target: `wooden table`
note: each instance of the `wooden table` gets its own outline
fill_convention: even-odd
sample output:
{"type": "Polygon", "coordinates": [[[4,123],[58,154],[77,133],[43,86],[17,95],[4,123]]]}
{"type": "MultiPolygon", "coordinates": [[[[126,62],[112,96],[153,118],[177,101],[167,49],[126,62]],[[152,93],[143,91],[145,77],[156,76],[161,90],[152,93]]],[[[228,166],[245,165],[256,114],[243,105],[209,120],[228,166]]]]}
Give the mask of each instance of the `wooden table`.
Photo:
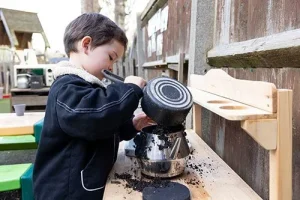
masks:
{"type": "Polygon", "coordinates": [[[0,136],[19,135],[32,135],[34,132],[34,124],[43,118],[45,114],[44,112],[34,112],[32,113],[25,113],[24,116],[18,116],[17,117],[15,113],[10,113],[0,114],[0,136]]]}
{"type": "MultiPolygon", "coordinates": [[[[245,200],[252,200],[261,199],[226,163],[215,153],[211,149],[201,138],[189,129],[187,132],[187,137],[191,144],[194,150],[187,164],[193,167],[187,167],[182,175],[176,178],[170,179],[173,181],[178,182],[187,186],[191,193],[192,200],[204,200],[215,199],[234,200],[238,199],[245,200]]],[[[126,157],[124,153],[124,141],[120,145],[118,159],[113,169],[107,182],[104,198],[106,200],[114,199],[115,200],[142,200],[142,193],[126,187],[126,182],[127,181],[115,178],[114,174],[116,173],[120,174],[124,173],[128,173],[138,180],[149,180],[144,177],[142,177],[139,169],[138,162],[133,158],[126,157]]]]}

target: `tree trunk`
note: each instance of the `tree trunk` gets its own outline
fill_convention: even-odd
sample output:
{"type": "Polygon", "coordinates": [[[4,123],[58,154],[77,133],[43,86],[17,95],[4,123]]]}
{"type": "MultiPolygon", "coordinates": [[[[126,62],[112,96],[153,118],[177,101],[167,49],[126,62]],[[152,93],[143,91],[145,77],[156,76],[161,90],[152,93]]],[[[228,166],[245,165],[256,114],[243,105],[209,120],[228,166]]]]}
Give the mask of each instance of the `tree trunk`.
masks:
{"type": "Polygon", "coordinates": [[[85,13],[93,12],[98,13],[100,12],[101,8],[99,4],[98,0],[81,0],[81,12],[82,14],[85,13]]]}
{"type": "Polygon", "coordinates": [[[115,20],[116,24],[120,26],[124,31],[125,28],[125,16],[126,16],[125,12],[125,8],[127,0],[115,0],[115,20]]]}

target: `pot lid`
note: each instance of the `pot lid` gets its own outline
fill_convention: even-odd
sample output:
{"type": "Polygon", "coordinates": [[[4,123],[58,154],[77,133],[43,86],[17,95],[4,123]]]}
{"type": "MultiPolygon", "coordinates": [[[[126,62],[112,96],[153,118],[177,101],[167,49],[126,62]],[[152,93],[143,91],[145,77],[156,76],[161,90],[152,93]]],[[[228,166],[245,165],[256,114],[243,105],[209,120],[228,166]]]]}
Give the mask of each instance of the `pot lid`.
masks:
{"type": "Polygon", "coordinates": [[[154,101],[157,101],[162,104],[168,107],[171,107],[177,109],[185,109],[191,107],[193,103],[191,94],[187,87],[186,87],[182,84],[176,80],[166,77],[160,77],[158,78],[152,79],[147,85],[146,89],[149,96],[151,96],[154,101]]]}

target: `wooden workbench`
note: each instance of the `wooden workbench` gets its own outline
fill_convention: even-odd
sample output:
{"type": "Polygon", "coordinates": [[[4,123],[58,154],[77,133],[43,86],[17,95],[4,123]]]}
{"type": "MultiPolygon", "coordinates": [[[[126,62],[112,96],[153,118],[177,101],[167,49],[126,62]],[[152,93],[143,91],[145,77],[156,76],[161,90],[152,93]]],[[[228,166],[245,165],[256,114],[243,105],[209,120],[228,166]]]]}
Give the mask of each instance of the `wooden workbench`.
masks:
{"type": "Polygon", "coordinates": [[[34,132],[34,124],[43,118],[45,114],[44,112],[34,112],[32,113],[25,113],[24,116],[18,116],[17,117],[15,113],[10,113],[0,114],[0,136],[17,135],[32,135],[34,132]]]}
{"type": "MultiPolygon", "coordinates": [[[[254,200],[261,199],[234,171],[203,142],[201,138],[189,129],[187,132],[187,137],[191,144],[194,150],[191,155],[191,157],[188,161],[188,166],[183,174],[176,178],[170,180],[181,183],[187,186],[191,193],[192,200],[222,199],[227,200],[239,199],[246,200],[254,200]]],[[[124,145],[123,141],[120,145],[118,159],[112,171],[108,180],[104,196],[104,200],[112,200],[110,199],[119,200],[137,200],[142,199],[142,193],[135,191],[131,188],[126,188],[126,181],[121,179],[115,178],[115,173],[121,174],[128,173],[139,180],[150,180],[142,177],[136,159],[126,157],[124,153],[124,145]]]]}

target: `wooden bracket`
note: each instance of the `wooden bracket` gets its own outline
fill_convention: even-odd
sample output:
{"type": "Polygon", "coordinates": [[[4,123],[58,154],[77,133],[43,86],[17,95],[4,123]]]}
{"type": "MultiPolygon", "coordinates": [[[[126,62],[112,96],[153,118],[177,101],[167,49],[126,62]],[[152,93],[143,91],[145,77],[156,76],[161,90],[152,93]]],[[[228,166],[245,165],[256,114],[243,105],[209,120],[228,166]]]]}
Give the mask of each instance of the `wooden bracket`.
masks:
{"type": "Polygon", "coordinates": [[[230,121],[241,121],[241,128],[245,130],[253,139],[263,147],[270,152],[269,161],[269,165],[270,169],[269,174],[269,200],[292,200],[292,106],[292,90],[282,89],[276,89],[275,85],[271,83],[255,81],[241,80],[235,79],[231,77],[223,71],[218,69],[212,69],[204,76],[192,74],[190,80],[190,90],[193,96],[194,105],[193,112],[193,119],[194,129],[199,136],[201,136],[201,111],[202,107],[230,121]]]}
{"type": "Polygon", "coordinates": [[[241,121],[241,127],[259,144],[264,148],[267,150],[272,150],[276,149],[277,137],[277,119],[261,119],[259,120],[249,120],[241,121]]]}

